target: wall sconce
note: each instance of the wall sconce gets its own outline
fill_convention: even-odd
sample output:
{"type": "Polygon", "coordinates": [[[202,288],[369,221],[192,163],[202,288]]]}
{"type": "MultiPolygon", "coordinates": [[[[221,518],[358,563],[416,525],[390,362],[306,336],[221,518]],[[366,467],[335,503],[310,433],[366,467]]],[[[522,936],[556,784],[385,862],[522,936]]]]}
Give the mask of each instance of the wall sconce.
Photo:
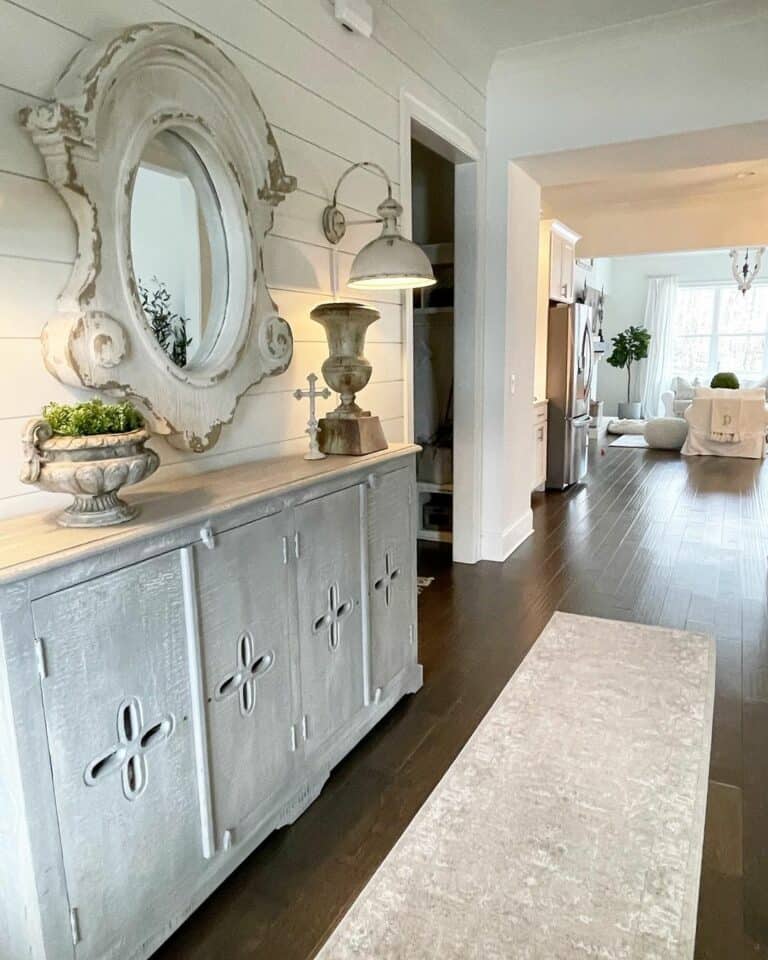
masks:
{"type": "Polygon", "coordinates": [[[401,235],[397,222],[403,211],[401,204],[392,195],[392,184],[386,172],[375,163],[361,162],[350,166],[340,177],[333,194],[332,203],[324,209],[322,221],[325,235],[331,244],[338,244],[345,234],[347,226],[377,223],[383,224],[381,235],[364,246],[356,256],[352,264],[348,287],[360,289],[407,289],[430,286],[436,283],[430,262],[421,248],[401,235]],[[348,175],[359,168],[365,168],[376,173],[387,182],[387,196],[377,207],[378,218],[348,222],[337,206],[337,197],[341,185],[348,175]]]}

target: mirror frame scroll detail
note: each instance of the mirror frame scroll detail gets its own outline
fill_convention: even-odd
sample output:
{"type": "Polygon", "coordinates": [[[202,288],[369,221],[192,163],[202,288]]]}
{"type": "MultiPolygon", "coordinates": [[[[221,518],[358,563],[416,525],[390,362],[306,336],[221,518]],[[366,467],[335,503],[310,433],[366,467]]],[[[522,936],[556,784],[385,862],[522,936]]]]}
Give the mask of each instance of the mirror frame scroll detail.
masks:
{"type": "Polygon", "coordinates": [[[249,83],[228,57],[206,37],[178,23],[149,23],[116,32],[85,45],[57,83],[53,102],[22,109],[20,119],[44,157],[48,178],[66,202],[77,226],[77,254],[68,283],[59,298],[58,311],[43,330],[42,345],[46,368],[64,383],[134,400],[146,415],[150,429],[181,449],[201,452],[215,445],[223,425],[231,422],[241,395],[265,377],[285,372],[293,356],[293,338],[268,291],[263,264],[264,241],[272,226],[274,207],[296,188],[296,179],[286,175],[275,138],[249,83]],[[229,295],[216,348],[203,366],[179,369],[153,339],[141,305],[130,254],[130,214],[133,183],[145,145],[162,130],[179,132],[199,155],[209,173],[219,203],[229,255],[229,295]]]}

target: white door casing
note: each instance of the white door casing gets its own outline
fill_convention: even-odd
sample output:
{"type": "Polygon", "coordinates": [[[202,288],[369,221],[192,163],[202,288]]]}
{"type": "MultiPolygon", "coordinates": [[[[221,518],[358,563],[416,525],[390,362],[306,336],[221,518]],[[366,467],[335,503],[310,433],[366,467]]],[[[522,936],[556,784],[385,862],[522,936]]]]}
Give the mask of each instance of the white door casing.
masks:
{"type": "MultiPolygon", "coordinates": [[[[476,563],[480,558],[481,449],[482,439],[483,281],[483,233],[480,228],[484,189],[484,148],[437,107],[403,88],[400,100],[400,179],[404,235],[412,237],[411,141],[416,127],[419,141],[455,164],[455,296],[454,319],[453,558],[456,562],[476,563]]],[[[403,300],[404,329],[403,333],[406,441],[414,442],[413,302],[410,293],[403,300]]]]}

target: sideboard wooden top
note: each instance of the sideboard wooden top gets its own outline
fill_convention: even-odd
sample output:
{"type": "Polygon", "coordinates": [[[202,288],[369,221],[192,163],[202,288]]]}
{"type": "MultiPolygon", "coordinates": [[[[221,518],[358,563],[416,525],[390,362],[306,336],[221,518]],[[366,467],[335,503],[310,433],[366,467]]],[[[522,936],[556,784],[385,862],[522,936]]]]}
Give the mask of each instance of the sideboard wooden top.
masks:
{"type": "Polygon", "coordinates": [[[140,514],[135,520],[124,525],[93,529],[64,528],[57,525],[54,512],[23,516],[0,522],[0,584],[11,582],[78,559],[189,524],[213,518],[232,508],[300,489],[317,481],[338,477],[417,452],[421,448],[411,444],[392,444],[387,450],[360,457],[329,456],[326,460],[306,461],[301,454],[246,463],[220,470],[201,473],[175,480],[151,479],[135,489],[128,488],[120,494],[124,499],[140,506],[140,514]]]}

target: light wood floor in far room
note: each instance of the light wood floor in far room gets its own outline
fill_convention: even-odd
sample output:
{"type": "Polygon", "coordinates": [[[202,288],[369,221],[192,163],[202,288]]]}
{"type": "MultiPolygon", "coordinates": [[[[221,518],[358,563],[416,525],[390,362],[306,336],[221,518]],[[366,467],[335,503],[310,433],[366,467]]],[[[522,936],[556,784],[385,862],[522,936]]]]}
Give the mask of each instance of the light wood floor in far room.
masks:
{"type": "Polygon", "coordinates": [[[768,538],[768,469],[759,462],[720,458],[682,459],[675,454],[609,447],[603,457],[593,448],[588,484],[565,493],[534,496],[536,533],[505,564],[451,565],[444,548],[422,549],[419,572],[437,579],[420,597],[420,648],[425,670],[425,689],[402,703],[335,771],[320,798],[292,827],[274,834],[158,952],[157,960],[308,960],[317,949],[410,821],[499,693],[555,609],[604,617],[709,631],[717,637],[717,691],[696,955],[701,960],[736,960],[768,954],[768,619],[766,597],[768,538]]]}

